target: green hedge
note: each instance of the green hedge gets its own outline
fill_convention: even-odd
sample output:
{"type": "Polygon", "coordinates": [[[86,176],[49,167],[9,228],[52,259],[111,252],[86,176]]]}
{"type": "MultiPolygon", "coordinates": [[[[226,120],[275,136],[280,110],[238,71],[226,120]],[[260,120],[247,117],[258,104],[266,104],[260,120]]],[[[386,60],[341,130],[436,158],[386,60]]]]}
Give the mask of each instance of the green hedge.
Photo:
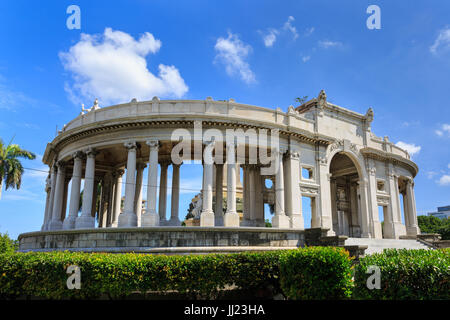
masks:
{"type": "Polygon", "coordinates": [[[278,287],[278,261],[279,251],[262,253],[219,254],[170,256],[160,255],[128,254],[73,253],[65,252],[37,253],[20,253],[0,255],[0,297],[6,298],[23,297],[29,296],[55,299],[72,298],[97,298],[103,295],[107,295],[111,298],[120,298],[129,295],[133,292],[162,291],[174,290],[182,294],[194,297],[214,297],[218,290],[233,284],[239,288],[247,290],[254,290],[270,288],[276,291],[278,287]],[[68,290],[66,286],[68,275],[65,271],[69,265],[76,265],[80,267],[81,273],[81,290],[68,290]]]}
{"type": "Polygon", "coordinates": [[[348,252],[342,248],[328,247],[309,247],[304,249],[287,252],[280,256],[281,287],[285,295],[290,299],[345,299],[351,297],[353,284],[352,277],[352,264],[348,252]]]}
{"type": "Polygon", "coordinates": [[[355,269],[355,279],[354,298],[361,299],[391,299],[395,300],[412,299],[450,299],[450,250],[446,249],[436,250],[394,250],[390,249],[381,254],[376,254],[370,255],[361,259],[355,269]],[[381,289],[368,289],[366,283],[368,278],[372,273],[367,274],[367,268],[372,265],[380,267],[381,289]]]}
{"type": "MultiPolygon", "coordinates": [[[[50,299],[93,299],[105,296],[112,298],[124,298],[135,292],[145,293],[150,291],[163,292],[174,291],[188,298],[213,298],[220,297],[219,290],[231,286],[244,290],[247,298],[257,298],[259,293],[269,292],[273,295],[281,292],[290,299],[450,299],[450,250],[389,250],[382,254],[376,254],[360,259],[359,263],[353,267],[348,252],[341,248],[325,247],[309,247],[301,249],[255,253],[192,255],[167,256],[163,255],[128,254],[74,253],[67,252],[29,253],[8,253],[0,254],[0,298],[39,297],[50,299]],[[81,290],[67,290],[66,283],[69,276],[66,272],[68,265],[78,265],[81,270],[81,290]],[[370,275],[365,272],[370,265],[379,266],[381,271],[381,289],[369,290],[366,286],[367,279],[370,275]],[[354,283],[351,277],[354,270],[354,283]]],[[[271,297],[267,294],[262,297],[271,297]]]]}

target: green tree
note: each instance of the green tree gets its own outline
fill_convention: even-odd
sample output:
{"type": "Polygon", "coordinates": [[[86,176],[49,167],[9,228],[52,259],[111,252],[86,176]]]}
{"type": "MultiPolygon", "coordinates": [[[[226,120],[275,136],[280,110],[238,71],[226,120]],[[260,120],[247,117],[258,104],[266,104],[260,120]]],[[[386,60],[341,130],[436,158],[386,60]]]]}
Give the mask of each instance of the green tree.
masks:
{"type": "Polygon", "coordinates": [[[5,184],[5,190],[11,188],[20,189],[21,184],[22,180],[22,176],[24,169],[19,159],[22,158],[33,160],[36,157],[34,153],[20,148],[20,146],[16,144],[12,144],[12,140],[8,145],[5,145],[2,139],[0,139],[0,199],[3,185],[3,181],[5,184]]]}
{"type": "Polygon", "coordinates": [[[297,102],[301,105],[305,102],[307,101],[308,96],[303,96],[305,97],[296,97],[295,100],[297,102]]]}
{"type": "Polygon", "coordinates": [[[439,228],[441,227],[443,223],[442,220],[436,217],[432,216],[417,216],[419,227],[422,233],[427,233],[429,234],[434,233],[438,233],[439,228]]]}
{"type": "Polygon", "coordinates": [[[3,234],[0,233],[0,254],[3,253],[10,253],[15,252],[18,246],[17,240],[12,240],[7,233],[3,234]]]}
{"type": "Polygon", "coordinates": [[[437,234],[438,232],[441,236],[442,240],[450,240],[450,219],[448,218],[442,220],[442,224],[439,228],[437,234]]]}

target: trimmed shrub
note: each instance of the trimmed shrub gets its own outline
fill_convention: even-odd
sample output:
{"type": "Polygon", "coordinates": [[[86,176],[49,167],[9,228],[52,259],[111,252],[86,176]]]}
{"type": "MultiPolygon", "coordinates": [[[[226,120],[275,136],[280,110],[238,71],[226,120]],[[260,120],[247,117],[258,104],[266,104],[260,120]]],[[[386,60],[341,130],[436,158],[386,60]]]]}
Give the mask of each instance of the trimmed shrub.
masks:
{"type": "Polygon", "coordinates": [[[278,261],[279,251],[260,253],[219,254],[170,256],[160,255],[128,254],[75,253],[63,252],[0,254],[0,297],[6,298],[23,297],[40,297],[54,299],[76,298],[91,299],[105,295],[111,298],[123,298],[137,291],[143,293],[150,291],[156,291],[160,292],[173,290],[194,298],[200,297],[207,298],[215,297],[219,289],[234,285],[239,289],[254,291],[270,288],[275,291],[278,287],[278,261]],[[77,265],[81,271],[81,290],[67,290],[66,282],[69,276],[66,272],[69,265],[77,265]]]}
{"type": "Polygon", "coordinates": [[[352,280],[352,265],[349,253],[342,248],[330,247],[308,247],[303,249],[290,251],[283,253],[280,257],[281,288],[286,296],[290,299],[312,299],[316,300],[325,299],[346,299],[351,297],[353,283],[352,280]]]}
{"type": "Polygon", "coordinates": [[[394,300],[413,299],[444,299],[448,300],[450,297],[450,249],[430,250],[401,250],[389,249],[380,254],[375,254],[367,256],[361,259],[355,269],[355,281],[354,298],[361,299],[390,299],[394,300]],[[369,266],[379,266],[381,274],[381,289],[367,289],[367,280],[371,273],[366,273],[369,266]]]}

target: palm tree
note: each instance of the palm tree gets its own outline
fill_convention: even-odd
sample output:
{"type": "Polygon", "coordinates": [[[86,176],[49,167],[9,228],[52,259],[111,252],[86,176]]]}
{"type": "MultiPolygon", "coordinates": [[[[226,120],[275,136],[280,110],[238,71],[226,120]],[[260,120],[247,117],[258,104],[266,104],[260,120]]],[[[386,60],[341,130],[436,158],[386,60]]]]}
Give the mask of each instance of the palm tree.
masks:
{"type": "Polygon", "coordinates": [[[7,145],[4,144],[2,139],[0,139],[0,200],[3,186],[3,180],[5,183],[5,191],[9,188],[13,188],[20,189],[22,177],[24,170],[19,158],[23,158],[32,160],[36,158],[35,154],[29,151],[21,149],[18,144],[12,144],[12,141],[7,145]]]}

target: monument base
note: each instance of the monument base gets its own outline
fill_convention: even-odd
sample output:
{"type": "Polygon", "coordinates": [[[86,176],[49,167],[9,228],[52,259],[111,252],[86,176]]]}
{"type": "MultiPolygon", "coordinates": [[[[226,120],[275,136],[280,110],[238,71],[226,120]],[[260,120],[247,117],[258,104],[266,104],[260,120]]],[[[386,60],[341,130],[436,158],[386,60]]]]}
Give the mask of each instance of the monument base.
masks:
{"type": "Polygon", "coordinates": [[[135,227],[133,228],[104,228],[77,230],[43,231],[21,234],[19,238],[19,251],[42,251],[61,250],[95,252],[144,252],[153,253],[176,252],[227,252],[256,250],[265,251],[269,248],[297,248],[305,245],[305,230],[245,227],[236,228],[218,227],[135,227]]]}

